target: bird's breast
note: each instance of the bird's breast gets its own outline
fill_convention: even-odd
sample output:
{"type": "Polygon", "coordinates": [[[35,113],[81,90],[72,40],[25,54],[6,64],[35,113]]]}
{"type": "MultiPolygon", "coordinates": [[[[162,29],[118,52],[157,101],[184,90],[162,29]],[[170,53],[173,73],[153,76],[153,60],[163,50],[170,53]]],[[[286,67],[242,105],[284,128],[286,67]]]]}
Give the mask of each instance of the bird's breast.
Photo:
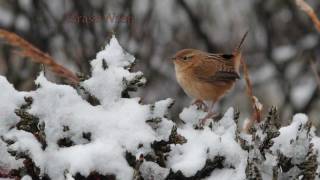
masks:
{"type": "Polygon", "coordinates": [[[187,72],[180,71],[176,71],[176,77],[179,84],[187,95],[193,98],[203,100],[211,100],[216,101],[220,98],[229,90],[233,87],[234,83],[230,83],[223,85],[216,85],[211,83],[207,83],[199,80],[192,76],[192,74],[187,72]]]}

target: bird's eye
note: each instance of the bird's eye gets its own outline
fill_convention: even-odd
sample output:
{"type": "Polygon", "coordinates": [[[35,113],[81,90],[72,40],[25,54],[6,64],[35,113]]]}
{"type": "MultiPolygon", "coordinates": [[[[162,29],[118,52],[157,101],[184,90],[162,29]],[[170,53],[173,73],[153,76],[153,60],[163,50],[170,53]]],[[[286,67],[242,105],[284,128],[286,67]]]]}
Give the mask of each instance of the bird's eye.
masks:
{"type": "Polygon", "coordinates": [[[182,58],[184,61],[189,60],[193,57],[191,56],[185,56],[182,58]]]}

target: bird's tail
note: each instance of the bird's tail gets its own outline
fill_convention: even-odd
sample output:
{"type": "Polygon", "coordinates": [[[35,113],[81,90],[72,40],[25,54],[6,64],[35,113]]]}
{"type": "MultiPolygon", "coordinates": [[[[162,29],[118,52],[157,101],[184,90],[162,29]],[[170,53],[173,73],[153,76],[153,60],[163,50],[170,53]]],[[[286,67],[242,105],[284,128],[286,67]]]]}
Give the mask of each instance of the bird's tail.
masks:
{"type": "Polygon", "coordinates": [[[241,49],[241,48],[246,38],[249,31],[246,31],[241,40],[238,46],[234,49],[233,54],[235,56],[234,61],[234,66],[237,73],[239,74],[239,72],[241,61],[242,56],[241,49]]]}
{"type": "Polygon", "coordinates": [[[235,53],[233,54],[239,53],[244,42],[246,38],[249,31],[247,30],[243,36],[240,42],[236,48],[235,48],[233,52],[235,53]]]}

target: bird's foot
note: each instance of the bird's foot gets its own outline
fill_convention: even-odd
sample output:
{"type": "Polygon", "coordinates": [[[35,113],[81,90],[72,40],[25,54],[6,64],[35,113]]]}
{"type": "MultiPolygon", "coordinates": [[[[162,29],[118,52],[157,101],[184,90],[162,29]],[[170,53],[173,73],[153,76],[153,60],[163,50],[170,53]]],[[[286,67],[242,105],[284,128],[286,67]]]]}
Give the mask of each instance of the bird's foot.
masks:
{"type": "Polygon", "coordinates": [[[198,99],[196,100],[192,103],[192,105],[196,105],[197,107],[197,109],[201,109],[206,112],[208,111],[208,107],[204,102],[204,101],[198,99]]]}

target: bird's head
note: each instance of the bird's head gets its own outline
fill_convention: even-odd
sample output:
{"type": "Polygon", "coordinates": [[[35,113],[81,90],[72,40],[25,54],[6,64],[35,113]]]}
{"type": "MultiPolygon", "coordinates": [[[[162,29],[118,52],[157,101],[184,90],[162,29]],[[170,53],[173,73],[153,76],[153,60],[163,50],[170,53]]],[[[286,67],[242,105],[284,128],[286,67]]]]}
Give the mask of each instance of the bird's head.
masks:
{"type": "Polygon", "coordinates": [[[179,51],[170,59],[172,59],[176,67],[177,66],[181,68],[186,67],[187,67],[193,64],[196,59],[197,58],[195,58],[198,53],[198,50],[192,49],[184,49],[179,51]]]}

